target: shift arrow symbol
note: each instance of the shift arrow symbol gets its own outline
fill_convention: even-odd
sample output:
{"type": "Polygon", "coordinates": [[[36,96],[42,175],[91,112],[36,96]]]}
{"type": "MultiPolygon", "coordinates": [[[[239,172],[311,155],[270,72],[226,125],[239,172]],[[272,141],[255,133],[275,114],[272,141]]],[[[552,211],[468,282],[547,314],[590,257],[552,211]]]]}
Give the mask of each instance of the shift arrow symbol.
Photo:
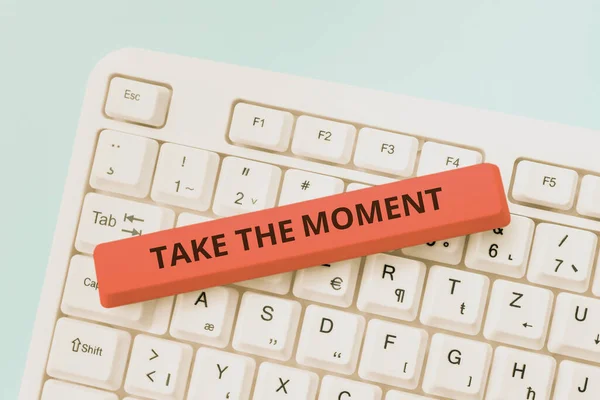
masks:
{"type": "Polygon", "coordinates": [[[530,325],[526,322],[524,323],[523,324],[523,325],[525,328],[532,327],[532,325],[530,325]]]}
{"type": "Polygon", "coordinates": [[[73,346],[72,351],[74,352],[78,352],[81,342],[79,338],[76,338],[76,339],[72,341],[73,346]]]}
{"type": "Polygon", "coordinates": [[[595,340],[596,345],[600,344],[600,333],[595,340]]]}
{"type": "Polygon", "coordinates": [[[154,381],[152,377],[152,375],[157,371],[153,371],[147,374],[146,375],[151,382],[155,382],[154,381]]]}

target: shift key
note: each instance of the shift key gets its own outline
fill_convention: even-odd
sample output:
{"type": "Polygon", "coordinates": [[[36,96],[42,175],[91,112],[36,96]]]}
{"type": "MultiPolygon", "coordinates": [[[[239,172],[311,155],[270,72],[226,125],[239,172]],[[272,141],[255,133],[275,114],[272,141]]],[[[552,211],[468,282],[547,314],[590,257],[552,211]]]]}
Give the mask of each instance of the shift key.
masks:
{"type": "Polygon", "coordinates": [[[75,246],[79,252],[91,254],[97,244],[137,236],[170,228],[174,225],[175,214],[172,210],[156,206],[94,193],[88,193],[84,199],[75,246]]]}

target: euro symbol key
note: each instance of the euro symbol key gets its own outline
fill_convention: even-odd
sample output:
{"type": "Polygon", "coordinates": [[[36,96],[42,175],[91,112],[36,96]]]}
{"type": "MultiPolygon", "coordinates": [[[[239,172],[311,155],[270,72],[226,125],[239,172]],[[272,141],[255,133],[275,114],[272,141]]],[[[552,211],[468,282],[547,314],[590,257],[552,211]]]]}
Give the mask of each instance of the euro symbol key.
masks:
{"type": "Polygon", "coordinates": [[[336,277],[330,281],[330,284],[333,289],[337,291],[341,289],[342,287],[343,279],[340,277],[336,277]]]}

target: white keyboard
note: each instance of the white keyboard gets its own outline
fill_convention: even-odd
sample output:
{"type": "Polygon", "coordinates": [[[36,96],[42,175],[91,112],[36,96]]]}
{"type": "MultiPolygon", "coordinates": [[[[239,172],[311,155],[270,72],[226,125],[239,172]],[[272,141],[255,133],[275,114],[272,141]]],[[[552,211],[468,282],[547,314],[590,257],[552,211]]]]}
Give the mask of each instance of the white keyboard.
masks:
{"type": "Polygon", "coordinates": [[[598,264],[600,221],[600,133],[335,84],[177,56],[127,49],[110,54],[91,72],[21,391],[20,400],[224,399],[239,400],[373,400],[476,399],[507,400],[597,400],[600,396],[600,268],[598,264]],[[111,309],[101,307],[91,254],[98,243],[256,210],[483,162],[500,166],[513,215],[511,224],[505,228],[259,279],[111,309]]]}

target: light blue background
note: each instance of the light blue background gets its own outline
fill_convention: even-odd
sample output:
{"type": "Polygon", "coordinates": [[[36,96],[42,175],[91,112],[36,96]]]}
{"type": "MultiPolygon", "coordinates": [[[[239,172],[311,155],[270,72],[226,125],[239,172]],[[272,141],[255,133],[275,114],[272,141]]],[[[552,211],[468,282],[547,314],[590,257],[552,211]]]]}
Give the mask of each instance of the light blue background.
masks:
{"type": "Polygon", "coordinates": [[[555,0],[353,1],[227,1],[151,2],[147,0],[106,0],[94,2],[78,0],[0,0],[0,118],[2,187],[0,286],[0,399],[16,399],[63,187],[87,75],[96,62],[109,51],[126,46],[142,47],[339,82],[586,127],[600,129],[600,2],[596,0],[559,1],[555,0]]]}

